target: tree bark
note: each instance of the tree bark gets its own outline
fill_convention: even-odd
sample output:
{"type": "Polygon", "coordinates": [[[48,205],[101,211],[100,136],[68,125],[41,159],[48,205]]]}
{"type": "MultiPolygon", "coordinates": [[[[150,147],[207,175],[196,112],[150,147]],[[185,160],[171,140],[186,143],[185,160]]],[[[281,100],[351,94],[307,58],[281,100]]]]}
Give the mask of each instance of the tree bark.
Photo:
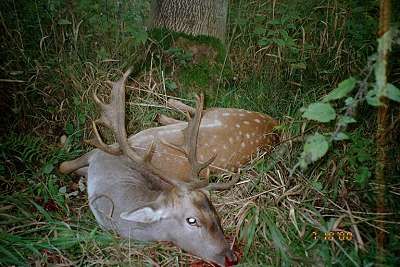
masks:
{"type": "MultiPolygon", "coordinates": [[[[385,228],[384,219],[381,214],[385,213],[385,181],[387,157],[387,138],[385,133],[387,132],[388,126],[389,103],[387,97],[381,97],[380,100],[382,104],[379,106],[377,116],[377,158],[375,174],[376,176],[376,182],[378,186],[377,191],[376,206],[377,204],[377,212],[379,221],[378,225],[379,229],[376,237],[377,247],[377,266],[384,266],[385,260],[385,239],[386,239],[384,230],[385,228]]],[[[381,38],[385,33],[389,31],[390,23],[391,4],[389,0],[380,0],[379,34],[381,38]]],[[[381,49],[378,46],[378,57],[377,61],[384,65],[383,82],[377,90],[383,90],[387,83],[386,77],[387,75],[386,70],[389,51],[387,43],[381,45],[386,48],[381,49]]]]}
{"type": "Polygon", "coordinates": [[[200,35],[205,35],[215,37],[223,41],[225,40],[228,5],[228,0],[153,0],[152,7],[151,21],[150,26],[153,28],[166,28],[177,32],[181,32],[195,36],[200,35]]]}

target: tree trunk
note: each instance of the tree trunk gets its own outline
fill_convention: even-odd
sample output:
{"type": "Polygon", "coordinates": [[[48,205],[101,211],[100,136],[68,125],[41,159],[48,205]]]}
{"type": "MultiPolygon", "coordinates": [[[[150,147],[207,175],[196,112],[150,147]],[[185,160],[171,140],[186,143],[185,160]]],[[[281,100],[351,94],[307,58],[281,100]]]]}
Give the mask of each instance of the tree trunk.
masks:
{"type": "MultiPolygon", "coordinates": [[[[381,97],[380,100],[383,103],[378,107],[377,122],[377,154],[376,171],[376,182],[378,186],[377,191],[377,196],[376,203],[377,201],[378,226],[379,228],[376,239],[377,243],[377,266],[385,266],[385,239],[386,239],[384,230],[385,228],[384,217],[381,215],[385,213],[385,180],[387,157],[387,146],[388,144],[386,134],[388,128],[389,110],[389,103],[387,97],[381,97]]],[[[378,57],[377,61],[384,66],[381,79],[383,79],[382,84],[378,85],[378,90],[382,90],[387,84],[387,77],[386,69],[390,45],[387,44],[388,40],[382,36],[389,31],[391,10],[390,0],[380,0],[379,36],[379,37],[384,39],[378,46],[378,57]]]]}
{"type": "Polygon", "coordinates": [[[151,22],[151,28],[166,28],[177,32],[181,32],[195,36],[200,35],[205,35],[218,38],[223,41],[225,40],[228,5],[228,0],[153,0],[151,22]]]}

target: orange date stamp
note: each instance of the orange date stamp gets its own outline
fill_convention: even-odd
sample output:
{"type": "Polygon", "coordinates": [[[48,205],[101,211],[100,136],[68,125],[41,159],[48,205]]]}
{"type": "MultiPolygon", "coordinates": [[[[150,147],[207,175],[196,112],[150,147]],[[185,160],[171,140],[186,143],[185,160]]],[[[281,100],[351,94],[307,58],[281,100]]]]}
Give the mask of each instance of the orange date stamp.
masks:
{"type": "Polygon", "coordinates": [[[334,231],[322,232],[318,230],[316,230],[312,232],[312,238],[315,240],[329,240],[331,241],[336,240],[345,241],[349,241],[353,240],[353,236],[352,232],[346,231],[334,231]]]}

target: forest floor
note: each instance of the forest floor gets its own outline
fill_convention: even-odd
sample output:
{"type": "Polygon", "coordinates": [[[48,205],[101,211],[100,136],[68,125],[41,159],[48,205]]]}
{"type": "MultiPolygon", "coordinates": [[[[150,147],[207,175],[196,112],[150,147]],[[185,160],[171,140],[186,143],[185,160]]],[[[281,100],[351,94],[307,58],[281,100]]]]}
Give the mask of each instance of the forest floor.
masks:
{"type": "Polygon", "coordinates": [[[101,229],[88,208],[85,179],[72,175],[61,175],[57,170],[60,163],[80,156],[91,148],[82,141],[92,136],[91,121],[99,115],[91,96],[94,90],[104,94],[108,90],[105,81],[118,79],[128,67],[133,66],[134,73],[128,81],[127,100],[128,133],[132,134],[147,128],[157,126],[155,119],[158,113],[179,116],[164,107],[167,96],[174,96],[193,106],[194,93],[205,92],[207,107],[235,107],[265,113],[279,120],[280,144],[267,153],[259,153],[242,171],[241,183],[229,191],[212,193],[211,199],[220,215],[227,236],[234,243],[242,266],[373,266],[376,259],[376,234],[380,218],[384,215],[387,237],[384,266],[398,266],[400,253],[399,218],[400,186],[388,176],[387,214],[375,214],[375,198],[377,187],[374,183],[375,149],[375,111],[367,106],[359,106],[356,125],[348,130],[349,142],[341,142],[322,159],[305,170],[294,169],[308,133],[334,125],[311,124],[301,116],[300,108],[320,99],[337,86],[339,82],[351,76],[365,76],[368,57],[376,51],[377,7],[374,1],[283,1],[231,1],[228,26],[229,31],[225,46],[210,38],[196,38],[159,31],[145,32],[143,24],[143,12],[148,6],[146,1],[128,1],[117,8],[117,1],[44,1],[27,1],[22,5],[13,0],[1,2],[0,151],[0,265],[11,266],[36,265],[91,266],[207,266],[180,249],[166,243],[127,241],[101,229]]]}

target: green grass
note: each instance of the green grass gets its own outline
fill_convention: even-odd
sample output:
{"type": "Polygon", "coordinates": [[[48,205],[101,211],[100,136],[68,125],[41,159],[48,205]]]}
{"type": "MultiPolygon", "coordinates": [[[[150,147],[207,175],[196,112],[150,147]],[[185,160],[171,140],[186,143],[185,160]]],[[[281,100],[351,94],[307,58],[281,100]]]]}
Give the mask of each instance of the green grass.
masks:
{"type": "MultiPolygon", "coordinates": [[[[243,254],[239,266],[371,266],[375,261],[375,186],[373,182],[374,162],[374,118],[370,109],[361,106],[358,118],[359,123],[350,135],[352,143],[342,143],[325,158],[304,171],[289,172],[298,160],[305,121],[300,117],[299,108],[319,99],[349,75],[360,75],[368,57],[376,48],[377,7],[375,1],[230,1],[229,32],[225,49],[216,39],[202,37],[193,38],[163,31],[145,32],[143,23],[148,5],[147,1],[133,1],[118,8],[115,1],[79,1],[75,3],[60,1],[26,1],[23,5],[14,0],[1,2],[1,58],[0,123],[6,127],[0,128],[0,265],[67,264],[71,265],[148,266],[156,261],[160,266],[187,265],[194,259],[170,244],[125,241],[99,228],[88,208],[86,192],[81,187],[79,177],[58,174],[57,167],[62,161],[74,158],[90,149],[82,141],[91,137],[91,122],[98,114],[91,97],[94,90],[102,97],[107,95],[106,80],[116,80],[129,65],[135,68],[127,92],[128,133],[133,133],[156,125],[154,119],[157,113],[174,114],[164,109],[164,93],[192,101],[195,92],[205,91],[207,107],[234,107],[263,112],[280,120],[283,144],[270,155],[261,155],[245,167],[242,180],[247,181],[228,192],[212,194],[212,200],[221,215],[228,237],[236,237],[236,245],[243,254]],[[212,47],[211,53],[215,53],[215,60],[196,59],[188,50],[191,42],[212,47]],[[353,233],[353,241],[328,241],[320,237],[335,227],[353,233]],[[313,232],[320,236],[314,240],[313,232]],[[184,46],[177,50],[177,44],[184,46]]],[[[399,203],[398,174],[395,167],[388,177],[387,207],[390,214],[386,216],[388,236],[385,264],[395,266],[399,259],[399,203]]]]}

